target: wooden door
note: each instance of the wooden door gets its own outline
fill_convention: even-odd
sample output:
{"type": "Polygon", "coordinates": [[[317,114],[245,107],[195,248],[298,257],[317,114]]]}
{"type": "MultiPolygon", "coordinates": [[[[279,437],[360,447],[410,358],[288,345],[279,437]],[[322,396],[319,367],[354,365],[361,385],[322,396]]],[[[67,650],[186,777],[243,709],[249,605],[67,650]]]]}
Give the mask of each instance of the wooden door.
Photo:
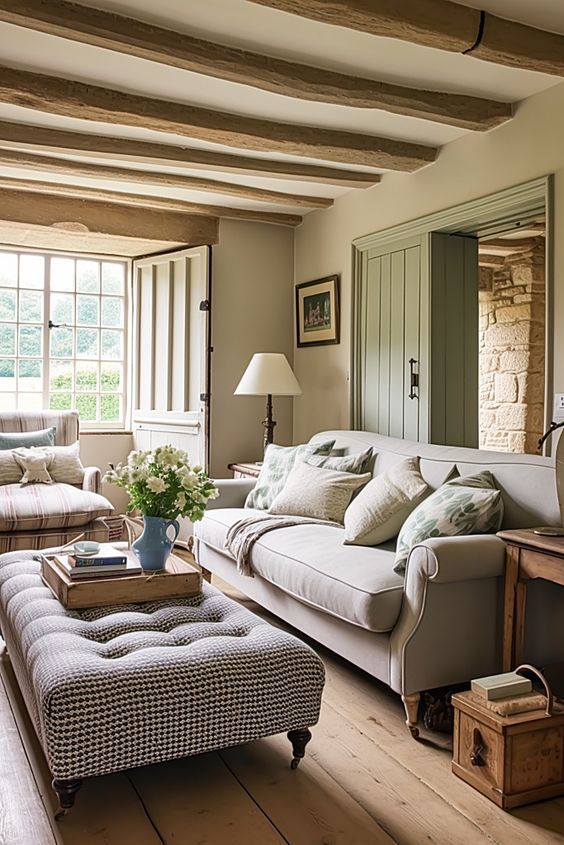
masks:
{"type": "Polygon", "coordinates": [[[360,425],[362,429],[417,441],[421,435],[421,398],[419,389],[411,389],[411,373],[419,376],[424,368],[422,359],[426,354],[421,334],[421,319],[425,310],[426,248],[422,237],[387,248],[368,251],[361,291],[360,360],[361,364],[360,425]]]}
{"type": "Polygon", "coordinates": [[[134,282],[133,299],[135,334],[133,393],[133,429],[136,448],[147,449],[167,443],[186,450],[193,462],[207,467],[209,391],[208,385],[209,331],[209,259],[207,246],[137,260],[134,264],[134,282]]]}
{"type": "Polygon", "coordinates": [[[475,238],[441,233],[428,233],[366,251],[359,266],[355,320],[357,329],[354,382],[354,425],[362,429],[409,440],[442,444],[478,447],[478,243],[475,238]]]}

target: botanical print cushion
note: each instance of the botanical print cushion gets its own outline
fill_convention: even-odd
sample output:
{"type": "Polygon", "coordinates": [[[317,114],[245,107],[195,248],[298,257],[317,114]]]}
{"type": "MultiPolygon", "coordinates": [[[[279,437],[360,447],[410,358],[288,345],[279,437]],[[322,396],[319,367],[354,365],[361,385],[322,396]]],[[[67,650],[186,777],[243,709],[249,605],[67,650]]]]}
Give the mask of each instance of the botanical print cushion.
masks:
{"type": "Polygon", "coordinates": [[[310,517],[342,524],[346,510],[354,493],[371,479],[370,473],[360,474],[342,472],[312,466],[305,462],[299,462],[293,468],[281,492],[277,495],[269,509],[269,513],[310,517]]]}
{"type": "Polygon", "coordinates": [[[373,457],[373,449],[370,447],[363,451],[352,455],[342,456],[332,456],[314,455],[308,458],[306,462],[310,465],[343,472],[349,472],[359,474],[369,471],[373,457]]]}
{"type": "Polygon", "coordinates": [[[410,552],[413,547],[424,540],[433,537],[494,533],[499,530],[503,516],[503,503],[500,491],[496,488],[494,478],[488,470],[470,476],[454,478],[443,485],[417,507],[405,522],[398,538],[395,571],[403,572],[410,552]]]}
{"type": "Polygon", "coordinates": [[[254,488],[247,497],[245,507],[265,510],[269,509],[275,498],[282,489],[290,472],[297,461],[304,461],[313,455],[329,455],[335,441],[331,440],[323,443],[312,443],[291,447],[284,447],[272,444],[267,447],[260,473],[254,488]]]}
{"type": "Polygon", "coordinates": [[[52,461],[52,457],[46,452],[42,450],[28,449],[23,448],[12,451],[16,460],[23,472],[21,479],[21,484],[34,483],[52,483],[53,480],[48,470],[48,468],[52,461]]]}
{"type": "Polygon", "coordinates": [[[22,432],[0,432],[0,450],[8,450],[20,448],[53,446],[56,429],[54,426],[49,428],[36,431],[22,432]]]}
{"type": "Polygon", "coordinates": [[[372,546],[386,542],[397,535],[406,519],[429,491],[429,487],[423,479],[419,469],[419,457],[414,457],[403,460],[385,472],[373,478],[359,493],[353,500],[347,509],[344,520],[345,528],[345,544],[372,546]]]}
{"type": "Polygon", "coordinates": [[[13,450],[0,450],[0,485],[18,483],[21,479],[23,472],[22,468],[16,460],[15,455],[13,450]]]}

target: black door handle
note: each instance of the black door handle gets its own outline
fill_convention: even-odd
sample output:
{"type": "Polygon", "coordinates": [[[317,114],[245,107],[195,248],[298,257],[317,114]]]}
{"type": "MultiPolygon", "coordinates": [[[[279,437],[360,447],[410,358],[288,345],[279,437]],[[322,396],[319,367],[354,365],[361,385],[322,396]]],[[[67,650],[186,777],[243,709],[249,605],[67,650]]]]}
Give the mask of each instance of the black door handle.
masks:
{"type": "Polygon", "coordinates": [[[409,361],[410,369],[410,389],[409,398],[414,399],[418,398],[418,394],[415,391],[419,389],[419,375],[414,370],[415,365],[418,363],[416,359],[410,357],[409,361]]]}

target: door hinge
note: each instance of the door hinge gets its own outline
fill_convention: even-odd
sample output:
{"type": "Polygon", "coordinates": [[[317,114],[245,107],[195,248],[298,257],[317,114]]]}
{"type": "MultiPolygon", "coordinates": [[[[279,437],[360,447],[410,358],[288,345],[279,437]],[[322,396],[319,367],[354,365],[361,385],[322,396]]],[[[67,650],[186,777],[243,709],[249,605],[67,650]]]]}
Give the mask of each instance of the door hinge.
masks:
{"type": "Polygon", "coordinates": [[[208,403],[210,398],[210,394],[208,393],[201,393],[200,396],[200,400],[201,402],[208,403]]]}
{"type": "Polygon", "coordinates": [[[210,301],[207,299],[200,301],[199,306],[199,310],[201,311],[205,311],[209,312],[210,310],[210,301]]]}

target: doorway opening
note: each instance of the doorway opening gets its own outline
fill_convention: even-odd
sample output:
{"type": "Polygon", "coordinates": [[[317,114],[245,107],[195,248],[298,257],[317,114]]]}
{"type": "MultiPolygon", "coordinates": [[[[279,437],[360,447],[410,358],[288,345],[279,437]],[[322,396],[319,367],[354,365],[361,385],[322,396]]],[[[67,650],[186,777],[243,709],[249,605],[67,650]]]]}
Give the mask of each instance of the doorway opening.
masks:
{"type": "Polygon", "coordinates": [[[532,223],[520,229],[481,238],[479,242],[479,443],[481,448],[512,452],[535,453],[545,427],[546,261],[546,221],[540,217],[532,223]]]}

